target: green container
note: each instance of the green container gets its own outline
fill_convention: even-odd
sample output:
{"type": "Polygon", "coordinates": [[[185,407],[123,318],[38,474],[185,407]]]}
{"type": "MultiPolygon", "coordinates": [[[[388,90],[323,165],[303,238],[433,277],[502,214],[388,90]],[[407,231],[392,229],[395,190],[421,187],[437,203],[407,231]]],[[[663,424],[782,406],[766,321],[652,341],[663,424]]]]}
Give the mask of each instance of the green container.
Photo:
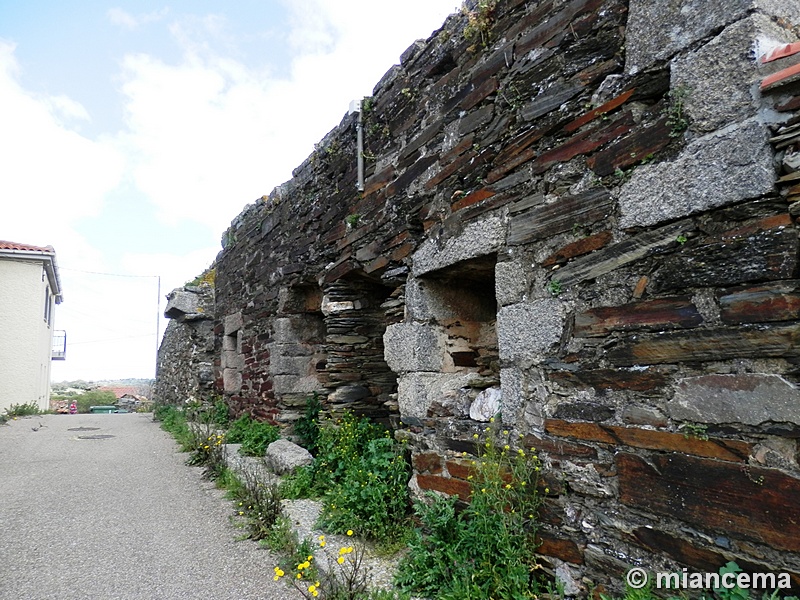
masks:
{"type": "Polygon", "coordinates": [[[118,409],[114,406],[90,406],[90,413],[106,414],[113,413],[118,409]]]}

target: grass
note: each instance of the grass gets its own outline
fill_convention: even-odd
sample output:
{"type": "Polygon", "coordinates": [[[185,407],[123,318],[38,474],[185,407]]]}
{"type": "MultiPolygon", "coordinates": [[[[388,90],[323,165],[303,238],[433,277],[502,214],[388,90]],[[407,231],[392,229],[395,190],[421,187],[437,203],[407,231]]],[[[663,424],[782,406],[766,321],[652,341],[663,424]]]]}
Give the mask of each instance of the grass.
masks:
{"type": "Polygon", "coordinates": [[[42,414],[42,412],[36,403],[31,402],[29,403],[13,404],[8,407],[0,417],[0,424],[4,423],[11,419],[22,417],[42,414]]]}
{"type": "Polygon", "coordinates": [[[249,415],[244,415],[232,423],[227,433],[227,442],[243,444],[239,452],[246,456],[254,456],[263,457],[269,444],[280,438],[280,431],[278,427],[270,424],[253,420],[249,415]]]}

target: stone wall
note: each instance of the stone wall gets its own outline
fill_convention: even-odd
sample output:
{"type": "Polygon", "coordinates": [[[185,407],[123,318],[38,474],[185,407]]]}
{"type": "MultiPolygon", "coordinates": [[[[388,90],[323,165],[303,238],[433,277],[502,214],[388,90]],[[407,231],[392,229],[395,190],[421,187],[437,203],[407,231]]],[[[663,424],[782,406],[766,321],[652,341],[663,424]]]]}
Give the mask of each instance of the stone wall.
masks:
{"type": "Polygon", "coordinates": [[[153,392],[155,401],[164,404],[183,404],[187,401],[208,399],[214,392],[214,365],[215,361],[213,324],[214,312],[214,287],[207,282],[196,286],[189,285],[174,290],[168,294],[165,315],[170,320],[158,351],[156,380],[153,392]]]}
{"type": "Polygon", "coordinates": [[[549,490],[539,553],[572,593],[586,593],[590,581],[618,590],[628,567],[715,569],[732,558],[746,569],[799,571],[798,444],[800,429],[798,287],[797,156],[800,86],[795,80],[800,3],[765,0],[572,0],[502,1],[467,6],[427,40],[414,42],[362,105],[366,186],[357,191],[356,115],[346,116],[288,182],[246,208],[226,232],[218,262],[215,317],[217,384],[236,409],[289,425],[310,393],[318,393],[333,411],[346,407],[391,421],[412,449],[413,488],[468,496],[462,452],[474,452],[471,439],[493,412],[545,460],[549,490]]]}

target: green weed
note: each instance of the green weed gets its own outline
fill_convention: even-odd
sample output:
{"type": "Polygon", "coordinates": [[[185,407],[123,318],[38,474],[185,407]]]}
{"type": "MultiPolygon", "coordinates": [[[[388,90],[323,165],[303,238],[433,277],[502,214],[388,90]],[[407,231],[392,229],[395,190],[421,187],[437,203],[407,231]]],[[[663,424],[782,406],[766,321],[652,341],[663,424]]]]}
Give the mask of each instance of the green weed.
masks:
{"type": "Polygon", "coordinates": [[[296,421],[294,428],[295,433],[300,437],[300,443],[314,455],[319,437],[319,416],[323,407],[316,392],[307,398],[306,405],[303,415],[296,421]]]}
{"type": "Polygon", "coordinates": [[[41,414],[42,412],[36,403],[30,402],[31,403],[12,404],[7,408],[5,410],[6,421],[9,418],[21,417],[41,414]]]}
{"type": "Polygon", "coordinates": [[[679,86],[669,91],[670,103],[667,109],[667,124],[670,128],[670,137],[678,137],[689,127],[689,122],[685,112],[685,101],[690,92],[686,86],[679,86]]]}
{"type": "Polygon", "coordinates": [[[402,448],[385,428],[347,412],[343,417],[335,422],[329,420],[321,427],[314,466],[314,488],[322,495],[323,507],[320,519],[321,525],[334,533],[340,533],[357,523],[359,535],[376,539],[397,537],[401,532],[408,513],[407,484],[410,476],[409,467],[402,448]]]}
{"type": "Polygon", "coordinates": [[[161,421],[161,428],[171,434],[179,445],[182,452],[188,452],[192,450],[196,447],[196,440],[194,435],[190,429],[185,412],[171,405],[157,405],[154,410],[154,421],[161,421]]]}
{"type": "Polygon", "coordinates": [[[442,598],[535,598],[541,589],[536,574],[539,567],[534,558],[535,541],[541,497],[538,489],[541,464],[536,454],[521,448],[514,449],[507,430],[499,431],[498,426],[489,426],[482,435],[475,434],[481,455],[471,462],[471,496],[469,505],[459,513],[456,509],[456,499],[430,495],[425,502],[415,503],[415,513],[421,525],[409,545],[409,551],[400,565],[395,581],[401,589],[429,597],[442,598]]]}
{"type": "Polygon", "coordinates": [[[264,456],[267,446],[271,443],[280,438],[280,431],[278,427],[268,423],[256,421],[247,415],[244,415],[231,424],[227,434],[227,443],[238,443],[242,444],[240,453],[247,456],[264,456]]]}

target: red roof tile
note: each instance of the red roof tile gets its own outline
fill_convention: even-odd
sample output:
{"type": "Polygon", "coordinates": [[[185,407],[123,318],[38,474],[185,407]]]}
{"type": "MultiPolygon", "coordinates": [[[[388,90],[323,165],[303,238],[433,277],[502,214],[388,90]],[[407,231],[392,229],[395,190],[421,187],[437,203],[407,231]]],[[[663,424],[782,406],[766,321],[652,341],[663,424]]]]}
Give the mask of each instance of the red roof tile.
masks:
{"type": "Polygon", "coordinates": [[[800,52],[800,42],[796,42],[783,45],[776,48],[761,57],[761,62],[765,63],[796,54],[800,52]]]}
{"type": "Polygon", "coordinates": [[[140,390],[140,387],[134,386],[105,386],[97,388],[100,391],[105,391],[112,392],[116,397],[118,399],[127,394],[134,395],[138,394],[140,390]]]}
{"type": "Polygon", "coordinates": [[[800,63],[786,68],[778,72],[763,79],[760,87],[762,91],[781,85],[787,84],[800,78],[800,63]]]}
{"type": "Polygon", "coordinates": [[[0,250],[14,250],[21,251],[40,252],[53,254],[54,250],[52,246],[42,247],[0,240],[0,250]]]}

